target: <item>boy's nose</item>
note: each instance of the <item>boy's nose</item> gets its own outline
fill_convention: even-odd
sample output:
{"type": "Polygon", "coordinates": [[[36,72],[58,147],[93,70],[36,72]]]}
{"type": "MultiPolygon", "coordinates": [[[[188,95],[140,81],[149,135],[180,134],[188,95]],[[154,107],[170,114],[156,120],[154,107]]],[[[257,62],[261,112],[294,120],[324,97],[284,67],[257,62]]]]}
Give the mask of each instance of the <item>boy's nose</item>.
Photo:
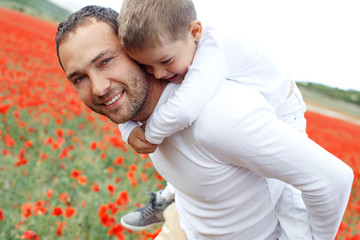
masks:
{"type": "Polygon", "coordinates": [[[166,77],[167,72],[166,70],[161,68],[158,68],[153,70],[153,75],[156,77],[154,78],[161,79],[165,77],[166,77]]]}

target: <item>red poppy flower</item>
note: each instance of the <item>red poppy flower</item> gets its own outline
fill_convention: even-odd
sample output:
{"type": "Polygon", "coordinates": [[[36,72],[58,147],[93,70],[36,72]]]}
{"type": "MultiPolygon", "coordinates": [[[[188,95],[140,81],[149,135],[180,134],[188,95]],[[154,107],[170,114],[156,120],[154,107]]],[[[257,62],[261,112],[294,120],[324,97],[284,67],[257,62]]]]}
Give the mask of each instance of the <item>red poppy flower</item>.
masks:
{"type": "Polygon", "coordinates": [[[80,175],[81,174],[80,171],[81,170],[75,169],[71,172],[71,176],[73,179],[77,179],[80,175]]]}
{"type": "Polygon", "coordinates": [[[48,189],[47,193],[46,194],[47,198],[51,198],[53,195],[53,190],[52,189],[48,189]]]}
{"type": "Polygon", "coordinates": [[[124,228],[120,225],[121,224],[116,223],[114,224],[113,224],[111,228],[109,230],[107,234],[109,235],[107,236],[112,236],[112,235],[122,239],[122,238],[125,239],[125,237],[123,233],[124,228]]]}
{"type": "Polygon", "coordinates": [[[131,164],[129,168],[130,171],[136,171],[137,170],[137,166],[135,164],[131,164]]]}
{"type": "Polygon", "coordinates": [[[64,133],[63,129],[59,128],[61,129],[57,129],[56,133],[59,138],[63,138],[64,137],[64,133]]]}
{"type": "Polygon", "coordinates": [[[85,175],[82,175],[78,176],[77,180],[80,185],[83,185],[87,183],[87,177],[85,175]]]}
{"type": "Polygon", "coordinates": [[[62,207],[54,207],[52,213],[52,215],[57,216],[61,216],[63,213],[62,209],[60,208],[62,207]]]}
{"type": "Polygon", "coordinates": [[[52,143],[53,141],[52,137],[50,136],[46,138],[45,141],[45,145],[48,145],[52,143]]]}
{"type": "Polygon", "coordinates": [[[122,165],[124,161],[124,158],[122,156],[118,156],[120,157],[116,157],[118,158],[114,161],[113,162],[114,165],[122,165]]]}
{"type": "Polygon", "coordinates": [[[56,222],[57,228],[55,232],[56,236],[61,236],[63,235],[63,231],[66,227],[66,221],[60,222],[58,222],[60,221],[56,222]]]}
{"type": "Polygon", "coordinates": [[[24,203],[21,207],[22,214],[25,218],[29,218],[27,217],[31,216],[33,208],[33,207],[32,203],[24,203]]]}
{"type": "Polygon", "coordinates": [[[38,200],[35,204],[34,210],[35,214],[35,216],[42,215],[43,215],[48,211],[44,206],[44,204],[42,200],[38,200]]]}
{"type": "Polygon", "coordinates": [[[67,204],[69,203],[70,199],[70,195],[64,192],[62,193],[61,193],[59,197],[59,201],[64,203],[67,204]]]}
{"type": "Polygon", "coordinates": [[[109,227],[115,222],[115,218],[110,217],[108,213],[104,212],[100,212],[102,213],[99,213],[100,223],[101,221],[102,225],[108,228],[109,227]]]}
{"type": "Polygon", "coordinates": [[[10,104],[6,104],[1,106],[0,104],[0,114],[5,115],[9,109],[10,108],[10,104]]]}
{"type": "Polygon", "coordinates": [[[0,221],[3,221],[4,219],[3,212],[1,208],[0,209],[0,221]]]}
{"type": "Polygon", "coordinates": [[[123,191],[121,192],[120,192],[117,199],[116,200],[116,204],[120,206],[126,206],[128,204],[129,200],[128,192],[127,191],[123,191]]]}
{"type": "Polygon", "coordinates": [[[108,187],[107,188],[110,194],[112,195],[114,193],[115,189],[116,188],[112,185],[110,184],[106,186],[108,187]]]}
{"type": "Polygon", "coordinates": [[[97,147],[97,143],[96,142],[92,142],[90,145],[90,150],[95,150],[97,147]]]}
{"type": "Polygon", "coordinates": [[[74,215],[76,214],[76,209],[72,207],[66,207],[65,212],[65,214],[64,214],[66,218],[70,218],[74,215]]]}
{"type": "Polygon", "coordinates": [[[14,146],[15,142],[15,140],[11,138],[9,134],[7,134],[3,137],[5,138],[3,139],[8,148],[12,148],[14,146]]]}
{"type": "Polygon", "coordinates": [[[32,231],[25,231],[23,235],[19,237],[21,238],[20,239],[36,240],[40,240],[40,239],[36,233],[32,231]]]}
{"type": "Polygon", "coordinates": [[[25,143],[25,147],[28,148],[32,147],[33,145],[33,144],[31,140],[27,140],[25,143]]]}
{"type": "Polygon", "coordinates": [[[93,191],[95,192],[99,192],[100,190],[98,183],[93,183],[92,188],[93,191]]]}

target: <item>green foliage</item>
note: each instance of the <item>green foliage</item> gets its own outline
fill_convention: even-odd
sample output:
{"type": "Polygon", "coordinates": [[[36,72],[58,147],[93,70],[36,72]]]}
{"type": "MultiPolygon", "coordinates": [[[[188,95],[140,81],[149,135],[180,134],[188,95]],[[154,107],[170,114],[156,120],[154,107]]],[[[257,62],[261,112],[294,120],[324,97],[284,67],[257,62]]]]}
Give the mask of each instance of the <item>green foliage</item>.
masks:
{"type": "MultiPolygon", "coordinates": [[[[0,135],[2,140],[5,135],[9,135],[14,142],[13,146],[5,141],[0,141],[1,158],[0,165],[0,204],[5,220],[0,222],[0,239],[18,239],[26,231],[30,230],[41,236],[40,239],[56,239],[57,222],[66,222],[66,226],[62,231],[63,239],[114,239],[108,236],[109,229],[102,225],[99,214],[99,206],[113,203],[120,209],[112,216],[118,221],[122,215],[137,208],[134,202],[145,203],[149,200],[145,192],[157,190],[158,184],[163,185],[162,181],[154,177],[155,171],[152,167],[151,160],[136,153],[120,140],[121,136],[114,124],[104,119],[100,119],[92,113],[85,113],[68,122],[66,117],[60,117],[56,122],[53,118],[45,124],[43,120],[50,115],[45,113],[35,117],[37,111],[30,111],[26,109],[16,110],[12,108],[4,115],[0,115],[0,135]],[[29,217],[24,217],[22,206],[26,203],[31,203],[34,208],[37,202],[42,203],[46,212],[41,213],[33,209],[29,217]],[[60,216],[54,216],[52,212],[54,207],[60,207],[63,211],[69,206],[76,208],[76,214],[70,218],[66,218],[64,214],[60,216]],[[130,201],[123,204],[116,203],[121,192],[126,192],[130,201]],[[86,182],[82,183],[72,175],[74,170],[79,170],[82,176],[86,176],[86,182]],[[135,186],[128,175],[132,170],[136,181],[135,186]],[[65,193],[69,195],[68,201],[61,200],[60,196],[65,193]],[[100,191],[94,191],[92,187],[94,183],[98,184],[100,191]],[[115,187],[114,194],[108,190],[109,184],[115,187]],[[123,157],[123,163],[114,163],[118,157],[123,157]],[[49,189],[54,193],[50,198],[47,194],[49,189]],[[89,121],[87,114],[96,119],[89,121]],[[68,148],[68,153],[62,155],[63,150],[68,148]],[[114,146],[114,138],[119,140],[114,146]]],[[[137,234],[124,232],[126,239],[136,239],[137,234]]],[[[149,232],[155,231],[153,227],[149,232]]]]}
{"type": "Polygon", "coordinates": [[[63,20],[70,12],[46,0],[0,0],[0,6],[2,6],[18,11],[23,12],[27,14],[33,15],[44,19],[56,22],[59,22],[63,20]]]}
{"type": "Polygon", "coordinates": [[[297,86],[298,85],[307,89],[321,93],[335,99],[342,100],[346,102],[352,103],[357,105],[360,106],[360,92],[355,90],[344,90],[337,88],[332,88],[321,84],[313,83],[297,82],[297,86]]]}

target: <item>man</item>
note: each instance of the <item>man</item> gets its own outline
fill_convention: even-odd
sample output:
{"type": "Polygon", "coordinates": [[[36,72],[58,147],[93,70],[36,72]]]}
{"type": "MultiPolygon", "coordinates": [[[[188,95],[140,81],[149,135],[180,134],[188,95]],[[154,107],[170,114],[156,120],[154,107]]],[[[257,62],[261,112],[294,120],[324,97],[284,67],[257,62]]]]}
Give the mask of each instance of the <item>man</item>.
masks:
{"type": "MultiPolygon", "coordinates": [[[[193,125],[169,137],[160,145],[151,157],[158,172],[175,187],[177,208],[180,218],[180,223],[188,239],[279,239],[279,225],[276,216],[276,205],[273,204],[265,177],[278,179],[292,185],[301,191],[309,214],[314,239],[334,239],[348,201],[353,177],[352,170],[341,161],[307,138],[279,121],[260,93],[252,89],[230,81],[224,81],[221,85],[193,125]]],[[[120,47],[117,35],[116,12],[101,7],[87,7],[68,17],[59,27],[56,39],[58,56],[62,67],[84,103],[95,112],[106,116],[117,124],[130,120],[144,122],[151,117],[152,112],[173,95],[179,85],[173,84],[151,78],[144,73],[141,68],[128,57],[120,47]]]]}

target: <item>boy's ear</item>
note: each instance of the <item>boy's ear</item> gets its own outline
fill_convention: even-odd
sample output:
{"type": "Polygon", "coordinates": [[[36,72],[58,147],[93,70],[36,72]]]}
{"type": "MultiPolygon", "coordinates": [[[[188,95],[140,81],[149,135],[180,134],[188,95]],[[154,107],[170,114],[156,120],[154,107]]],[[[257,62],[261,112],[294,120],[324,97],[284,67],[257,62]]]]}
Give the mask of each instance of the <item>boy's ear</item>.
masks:
{"type": "Polygon", "coordinates": [[[195,20],[191,22],[189,27],[189,31],[194,41],[199,41],[201,37],[202,33],[202,25],[200,21],[199,20],[195,20]]]}

